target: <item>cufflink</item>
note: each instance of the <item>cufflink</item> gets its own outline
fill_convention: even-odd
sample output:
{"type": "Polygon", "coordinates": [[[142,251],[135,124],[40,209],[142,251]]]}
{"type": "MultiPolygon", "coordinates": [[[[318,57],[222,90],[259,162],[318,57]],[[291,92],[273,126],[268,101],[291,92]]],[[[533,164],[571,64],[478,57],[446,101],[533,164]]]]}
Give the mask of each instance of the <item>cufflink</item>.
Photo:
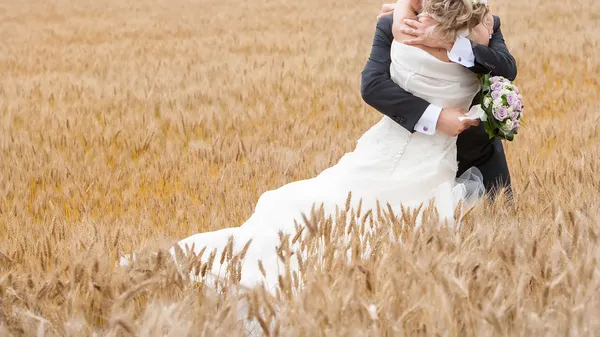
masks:
{"type": "Polygon", "coordinates": [[[423,131],[427,132],[428,131],[428,127],[426,126],[424,126],[423,129],[423,131]]]}
{"type": "Polygon", "coordinates": [[[462,58],[460,56],[458,59],[459,62],[462,62],[462,58]]]}

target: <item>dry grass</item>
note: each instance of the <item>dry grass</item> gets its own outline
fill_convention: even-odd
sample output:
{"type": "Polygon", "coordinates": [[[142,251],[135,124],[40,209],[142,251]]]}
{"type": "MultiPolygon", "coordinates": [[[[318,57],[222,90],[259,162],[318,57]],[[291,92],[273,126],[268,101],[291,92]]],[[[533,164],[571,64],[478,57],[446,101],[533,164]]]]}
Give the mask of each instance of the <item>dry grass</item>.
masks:
{"type": "MultiPolygon", "coordinates": [[[[379,3],[263,0],[233,3],[212,0],[126,1],[7,0],[0,4],[0,239],[0,335],[140,335],[242,335],[245,328],[236,323],[237,297],[207,292],[203,284],[189,284],[162,255],[142,254],[144,259],[129,269],[114,269],[117,256],[132,249],[165,247],[193,233],[241,224],[249,216],[260,193],[288,182],[314,176],[353,148],[355,140],[381,117],[361,101],[359,90],[360,72],[369,53],[379,3]]],[[[369,239],[378,254],[347,264],[331,256],[345,246],[334,238],[327,249],[324,269],[306,272],[305,290],[292,300],[295,276],[288,275],[277,298],[254,290],[246,299],[250,314],[272,336],[428,335],[437,336],[584,336],[600,334],[600,284],[598,243],[600,146],[597,123],[600,104],[598,42],[600,7],[597,1],[494,1],[494,11],[502,17],[504,35],[519,64],[518,83],[526,96],[528,126],[515,142],[506,146],[518,201],[514,209],[502,203],[476,209],[459,232],[425,225],[422,231],[405,233],[405,245],[393,245],[377,236],[369,239]]],[[[375,217],[373,223],[387,226],[392,220],[375,217]]],[[[354,241],[354,252],[364,249],[354,241]]]]}

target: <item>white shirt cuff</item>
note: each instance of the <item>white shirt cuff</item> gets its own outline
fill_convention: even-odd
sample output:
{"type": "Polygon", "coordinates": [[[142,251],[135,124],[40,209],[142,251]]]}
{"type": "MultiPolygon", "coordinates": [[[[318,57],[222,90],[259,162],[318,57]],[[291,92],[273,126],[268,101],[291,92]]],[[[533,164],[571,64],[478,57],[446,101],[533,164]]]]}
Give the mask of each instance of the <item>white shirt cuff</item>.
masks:
{"type": "Polygon", "coordinates": [[[436,125],[440,115],[442,108],[432,104],[430,104],[416,124],[415,127],[415,131],[428,135],[432,135],[435,134],[436,125]]]}
{"type": "Polygon", "coordinates": [[[447,54],[450,60],[454,62],[462,65],[469,68],[475,66],[475,57],[470,40],[463,36],[458,36],[451,50],[447,54]]]}

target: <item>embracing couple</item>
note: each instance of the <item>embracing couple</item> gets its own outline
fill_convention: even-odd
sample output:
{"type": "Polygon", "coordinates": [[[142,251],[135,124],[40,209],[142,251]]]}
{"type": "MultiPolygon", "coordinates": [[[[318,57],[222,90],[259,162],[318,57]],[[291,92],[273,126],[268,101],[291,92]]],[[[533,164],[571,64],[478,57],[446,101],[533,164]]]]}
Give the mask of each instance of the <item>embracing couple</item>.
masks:
{"type": "MultiPolygon", "coordinates": [[[[502,189],[510,190],[510,177],[502,145],[498,139],[489,139],[479,119],[461,119],[472,105],[479,103],[481,84],[477,74],[489,74],[513,80],[516,76],[516,65],[505,44],[500,28],[500,18],[491,15],[486,0],[399,0],[397,4],[385,5],[378,21],[371,54],[362,73],[362,96],[365,102],[383,114],[383,118],[360,137],[354,150],[346,154],[334,165],[313,178],[290,183],[261,195],[251,216],[243,225],[194,235],[179,242],[184,251],[193,248],[195,255],[202,251],[204,260],[215,250],[219,257],[233,237],[233,251],[245,250],[240,283],[246,287],[264,283],[269,287],[276,285],[279,271],[283,267],[278,260],[279,232],[294,236],[296,229],[294,222],[303,223],[302,214],[309,215],[313,206],[322,206],[326,215],[335,215],[336,207],[343,209],[348,195],[352,193],[351,206],[356,208],[360,201],[363,210],[376,209],[378,201],[382,206],[389,204],[396,213],[424,204],[436,207],[441,220],[452,223],[456,206],[472,196],[480,197],[484,192],[493,193],[502,189]]],[[[226,269],[215,263],[211,272],[212,277],[222,277],[226,269]]]]}

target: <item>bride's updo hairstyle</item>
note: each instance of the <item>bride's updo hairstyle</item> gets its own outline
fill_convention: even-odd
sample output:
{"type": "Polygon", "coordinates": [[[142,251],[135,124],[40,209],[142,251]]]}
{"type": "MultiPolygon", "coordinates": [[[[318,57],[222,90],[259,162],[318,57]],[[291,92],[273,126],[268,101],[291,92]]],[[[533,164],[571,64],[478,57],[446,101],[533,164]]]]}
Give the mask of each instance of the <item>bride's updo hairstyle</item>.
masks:
{"type": "Polygon", "coordinates": [[[485,17],[489,12],[489,8],[485,3],[487,1],[477,0],[423,0],[422,6],[423,14],[428,14],[439,23],[431,29],[436,29],[436,35],[448,42],[454,42],[459,33],[465,31],[470,35],[475,27],[484,21],[485,17]]]}

